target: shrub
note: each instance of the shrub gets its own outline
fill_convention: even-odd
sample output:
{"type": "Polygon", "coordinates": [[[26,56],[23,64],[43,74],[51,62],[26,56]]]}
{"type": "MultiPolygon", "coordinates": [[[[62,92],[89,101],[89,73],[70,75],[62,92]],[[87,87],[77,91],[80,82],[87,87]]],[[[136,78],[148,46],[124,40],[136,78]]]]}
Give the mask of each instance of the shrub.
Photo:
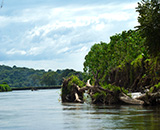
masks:
{"type": "Polygon", "coordinates": [[[128,90],[127,90],[122,87],[117,86],[109,84],[108,84],[104,86],[103,87],[103,88],[108,89],[115,92],[120,91],[121,91],[126,94],[128,94],[128,90]]]}
{"type": "Polygon", "coordinates": [[[68,85],[71,86],[74,84],[78,85],[79,87],[83,87],[84,86],[84,82],[81,81],[77,76],[73,75],[68,78],[71,78],[71,80],[68,85]]]}
{"type": "Polygon", "coordinates": [[[0,92],[12,91],[12,90],[8,84],[6,83],[2,83],[4,84],[0,84],[0,92]]]}

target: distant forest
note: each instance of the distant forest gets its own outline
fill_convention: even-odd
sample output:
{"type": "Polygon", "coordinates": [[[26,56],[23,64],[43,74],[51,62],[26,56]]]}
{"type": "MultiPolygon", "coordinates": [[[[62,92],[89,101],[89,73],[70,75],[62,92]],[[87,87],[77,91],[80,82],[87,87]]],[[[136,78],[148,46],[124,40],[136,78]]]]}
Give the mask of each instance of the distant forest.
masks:
{"type": "Polygon", "coordinates": [[[59,70],[55,71],[49,70],[48,71],[42,70],[36,70],[23,67],[17,67],[15,66],[11,67],[3,65],[0,65],[0,84],[5,83],[6,83],[11,87],[29,87],[44,86],[61,85],[63,81],[63,78],[66,78],[72,75],[76,75],[81,79],[83,79],[83,75],[82,72],[78,72],[72,69],[59,70]]]}

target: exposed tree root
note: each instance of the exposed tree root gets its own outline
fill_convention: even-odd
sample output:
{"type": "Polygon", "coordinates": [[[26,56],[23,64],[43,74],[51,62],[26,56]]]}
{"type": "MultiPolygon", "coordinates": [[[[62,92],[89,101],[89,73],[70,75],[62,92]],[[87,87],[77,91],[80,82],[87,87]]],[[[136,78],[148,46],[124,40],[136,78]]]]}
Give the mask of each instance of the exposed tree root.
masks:
{"type": "Polygon", "coordinates": [[[149,93],[147,92],[144,94],[136,98],[132,98],[123,93],[124,92],[118,91],[112,91],[108,89],[104,89],[103,87],[99,86],[93,86],[90,84],[90,80],[87,81],[86,86],[85,86],[81,88],[78,85],[74,84],[70,87],[72,88],[67,88],[68,86],[68,84],[71,79],[69,78],[70,79],[65,79],[63,83],[62,94],[62,102],[67,102],[82,103],[84,102],[83,95],[86,91],[90,96],[92,100],[92,103],[97,104],[122,104],[139,105],[156,105],[160,103],[160,92],[153,93],[149,93]],[[99,94],[96,98],[95,95],[97,93],[99,94]],[[71,91],[68,91],[69,90],[71,91]]]}

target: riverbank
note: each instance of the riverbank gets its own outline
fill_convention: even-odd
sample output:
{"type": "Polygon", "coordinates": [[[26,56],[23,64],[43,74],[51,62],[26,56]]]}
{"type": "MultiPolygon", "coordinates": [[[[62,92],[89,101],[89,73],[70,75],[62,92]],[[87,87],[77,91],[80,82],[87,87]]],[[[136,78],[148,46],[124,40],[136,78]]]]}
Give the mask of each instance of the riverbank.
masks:
{"type": "Polygon", "coordinates": [[[51,86],[37,87],[21,87],[23,88],[18,87],[12,88],[12,91],[23,90],[32,90],[33,91],[43,89],[61,89],[62,86],[60,85],[54,85],[56,86],[51,86]]]}

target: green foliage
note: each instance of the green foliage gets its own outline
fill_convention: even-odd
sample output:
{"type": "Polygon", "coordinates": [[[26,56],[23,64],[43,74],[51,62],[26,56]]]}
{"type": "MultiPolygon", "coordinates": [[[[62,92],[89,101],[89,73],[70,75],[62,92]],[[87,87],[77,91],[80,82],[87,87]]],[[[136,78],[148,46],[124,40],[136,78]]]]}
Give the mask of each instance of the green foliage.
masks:
{"type": "Polygon", "coordinates": [[[92,80],[92,81],[96,81],[96,79],[99,79],[99,82],[104,83],[102,82],[106,81],[106,75],[107,75],[115,68],[123,68],[126,64],[131,62],[139,56],[137,55],[142,55],[142,53],[145,57],[149,56],[147,54],[147,52],[144,47],[144,40],[140,35],[139,31],[130,30],[128,31],[124,31],[121,33],[110,37],[110,43],[107,44],[102,42],[98,44],[93,45],[91,48],[91,49],[87,55],[86,54],[84,65],[84,72],[88,73],[92,80]]]}
{"type": "Polygon", "coordinates": [[[133,68],[141,67],[142,66],[142,62],[143,56],[141,53],[136,59],[131,62],[131,65],[135,67],[133,68]]]}
{"type": "Polygon", "coordinates": [[[109,84],[106,85],[102,87],[106,88],[104,89],[108,89],[111,90],[114,94],[116,96],[112,97],[114,96],[110,94],[105,92],[106,91],[97,92],[92,95],[92,99],[93,103],[107,104],[114,103],[118,103],[117,100],[118,102],[118,97],[120,96],[118,96],[120,92],[125,92],[123,93],[128,94],[128,91],[123,88],[120,88],[120,87],[109,84]]]}
{"type": "Polygon", "coordinates": [[[148,75],[145,74],[141,77],[144,78],[148,75]]]}
{"type": "Polygon", "coordinates": [[[8,84],[6,83],[2,83],[4,84],[0,84],[0,92],[12,91],[12,90],[8,84]]]}
{"type": "Polygon", "coordinates": [[[154,85],[158,90],[160,87],[160,81],[158,84],[154,85]]]}
{"type": "Polygon", "coordinates": [[[106,93],[102,91],[103,92],[95,92],[97,93],[93,94],[93,98],[95,99],[102,98],[104,99],[106,97],[106,93]]]}
{"type": "Polygon", "coordinates": [[[76,71],[72,69],[66,69],[64,70],[57,70],[56,73],[55,77],[56,79],[56,85],[61,85],[63,81],[63,78],[67,78],[73,75],[75,75],[81,80],[85,79],[84,78],[84,76],[82,72],[76,71]]]}
{"type": "Polygon", "coordinates": [[[108,56],[112,56],[109,59],[109,64],[110,68],[116,67],[120,65],[123,66],[127,63],[131,62],[133,60],[140,54],[146,54],[146,52],[143,46],[144,39],[142,39],[138,31],[128,30],[130,31],[124,31],[120,34],[116,34],[110,38],[111,40],[109,44],[111,46],[109,47],[111,51],[108,52],[112,53],[108,56]]]}
{"type": "Polygon", "coordinates": [[[153,85],[158,83],[160,79],[160,68],[159,57],[156,57],[148,59],[145,60],[146,68],[147,72],[146,73],[152,77],[152,81],[155,81],[154,84],[151,85],[153,85]]]}
{"type": "Polygon", "coordinates": [[[48,86],[55,85],[56,83],[56,73],[52,71],[51,71],[47,73],[45,73],[43,74],[41,83],[48,86]]]}
{"type": "Polygon", "coordinates": [[[74,97],[74,95],[71,95],[73,92],[75,88],[74,89],[73,85],[78,85],[79,87],[83,87],[84,85],[84,84],[78,77],[78,76],[73,75],[69,77],[68,76],[67,80],[70,79],[70,80],[67,85],[68,86],[63,86],[61,90],[62,92],[61,91],[62,95],[61,96],[63,95],[68,96],[66,95],[70,95],[74,97]]]}
{"type": "Polygon", "coordinates": [[[102,43],[93,45],[91,49],[87,55],[86,54],[84,65],[84,72],[88,73],[91,78],[98,79],[102,78],[105,73],[107,65],[107,60],[105,56],[106,54],[107,56],[106,52],[108,45],[106,43],[100,42],[102,43]]]}
{"type": "Polygon", "coordinates": [[[151,93],[154,91],[154,87],[151,87],[149,90],[150,94],[151,93]]]}
{"type": "Polygon", "coordinates": [[[6,82],[11,87],[19,87],[40,86],[40,80],[41,80],[40,78],[43,74],[45,71],[43,70],[38,70],[30,69],[23,67],[24,68],[16,67],[17,66],[10,67],[2,65],[0,65],[0,83],[6,82]]]}
{"type": "MultiPolygon", "coordinates": [[[[136,11],[139,12],[138,22],[140,23],[140,26],[137,26],[138,30],[134,30],[124,31],[123,32],[110,37],[110,41],[108,44],[101,42],[98,44],[94,44],[91,48],[88,54],[86,55],[84,65],[84,72],[89,75],[90,79],[95,82],[95,86],[100,84],[100,85],[110,89],[114,91],[125,91],[124,89],[113,86],[107,85],[104,86],[104,84],[113,83],[118,86],[122,86],[127,87],[131,86],[130,90],[143,90],[142,87],[157,84],[160,80],[160,50],[160,9],[160,2],[157,0],[142,0],[142,2],[138,4],[136,11]],[[126,83],[125,81],[126,78],[126,83]]],[[[95,94],[96,97],[101,94],[95,94]]]]}
{"type": "Polygon", "coordinates": [[[47,72],[44,70],[36,70],[23,67],[23,68],[18,67],[14,66],[12,67],[1,65],[0,66],[0,83],[6,82],[7,83],[8,83],[10,87],[37,87],[46,86],[57,85],[61,85],[63,81],[63,78],[66,78],[72,75],[73,74],[78,76],[81,80],[83,79],[83,75],[82,72],[78,72],[72,69],[59,70],[55,71],[57,72],[50,70],[47,72]]]}
{"type": "Polygon", "coordinates": [[[116,92],[120,91],[126,94],[128,94],[128,90],[125,89],[125,88],[113,85],[109,84],[107,84],[103,86],[103,88],[111,90],[111,91],[116,92]]]}
{"type": "Polygon", "coordinates": [[[69,81],[68,86],[72,86],[74,84],[78,85],[79,87],[83,87],[85,85],[83,81],[80,80],[77,76],[73,75],[68,78],[71,78],[71,81],[69,81]]]}
{"type": "Polygon", "coordinates": [[[140,30],[142,37],[146,39],[145,44],[146,48],[150,51],[149,52],[152,56],[156,56],[160,55],[159,51],[160,49],[160,23],[159,25],[160,17],[160,2],[157,0],[142,0],[142,1],[138,3],[138,7],[136,9],[137,12],[139,12],[138,23],[139,21],[140,25],[136,27],[140,30]]]}
{"type": "Polygon", "coordinates": [[[159,90],[160,88],[160,82],[157,83],[159,84],[156,84],[149,89],[150,94],[151,93],[159,90]]]}

